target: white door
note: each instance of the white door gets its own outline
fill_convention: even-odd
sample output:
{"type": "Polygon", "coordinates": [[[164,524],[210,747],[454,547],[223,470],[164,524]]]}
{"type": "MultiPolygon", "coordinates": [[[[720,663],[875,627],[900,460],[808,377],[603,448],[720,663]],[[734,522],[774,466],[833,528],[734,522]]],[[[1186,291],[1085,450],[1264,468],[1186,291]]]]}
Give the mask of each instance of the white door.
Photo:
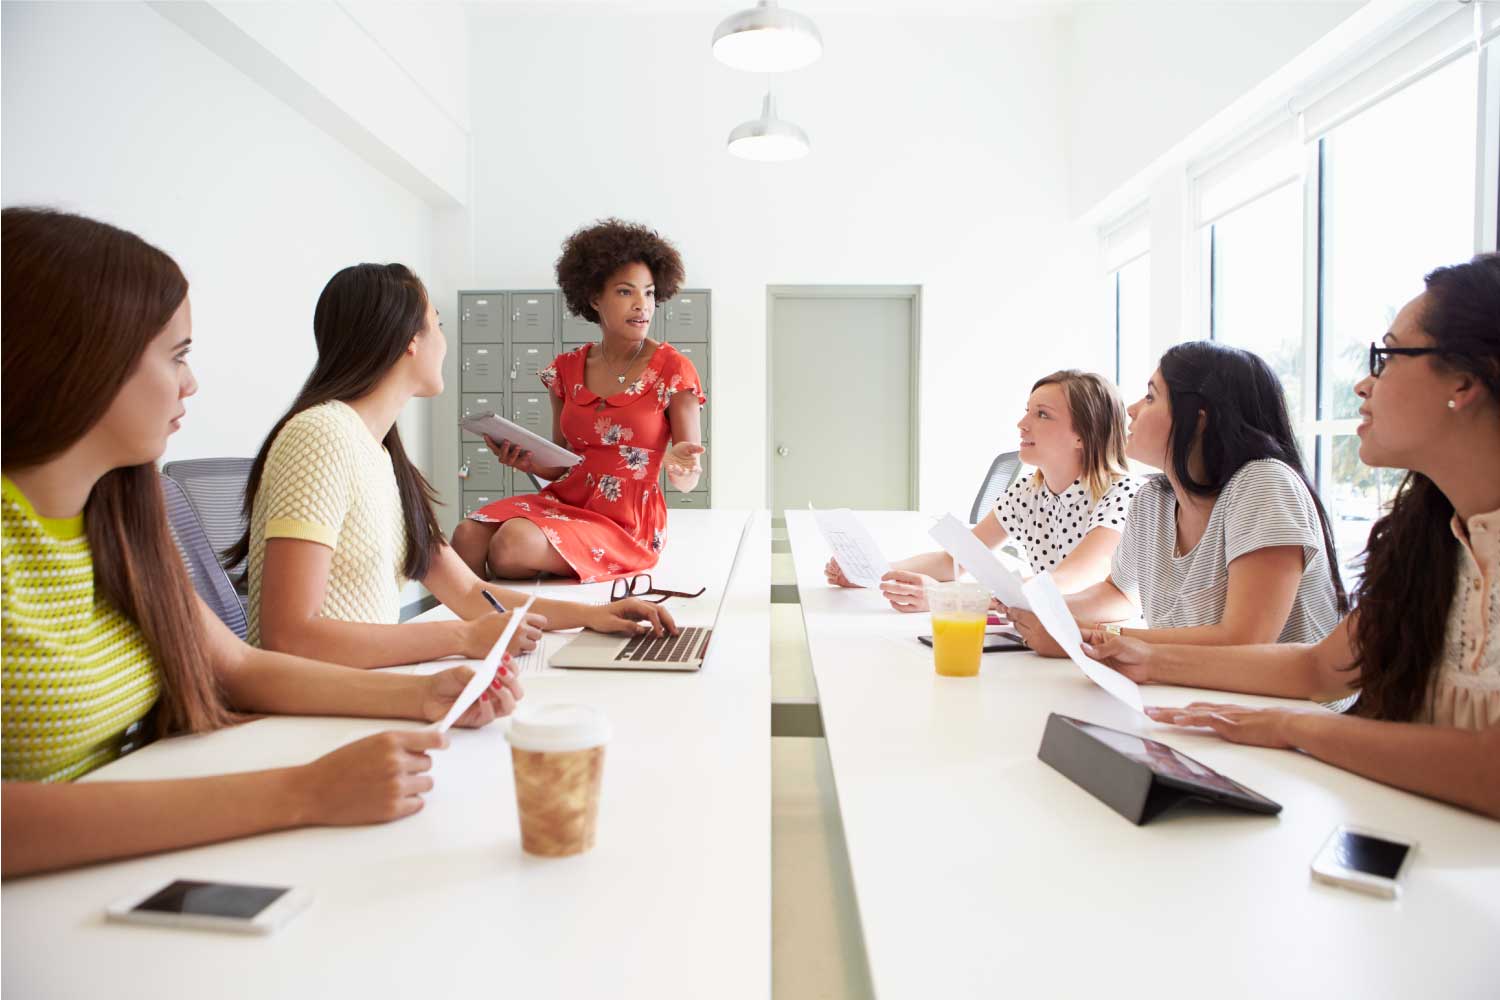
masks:
{"type": "Polygon", "coordinates": [[[820,508],[916,509],[916,320],[920,293],[912,286],[840,288],[781,286],[770,289],[769,318],[771,328],[770,477],[773,511],[778,517],[786,508],[805,509],[809,502],[820,508]]]}

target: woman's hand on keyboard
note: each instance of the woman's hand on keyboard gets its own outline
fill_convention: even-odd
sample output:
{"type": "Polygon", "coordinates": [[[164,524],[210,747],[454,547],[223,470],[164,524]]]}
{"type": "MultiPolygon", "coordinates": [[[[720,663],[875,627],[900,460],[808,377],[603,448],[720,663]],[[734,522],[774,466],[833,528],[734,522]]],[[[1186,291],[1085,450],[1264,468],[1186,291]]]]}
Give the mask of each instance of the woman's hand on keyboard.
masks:
{"type": "Polygon", "coordinates": [[[641,622],[649,625],[651,634],[658,636],[666,634],[677,635],[680,631],[671,614],[662,605],[637,598],[625,598],[592,609],[585,627],[594,631],[609,634],[635,635],[647,631],[641,627],[641,622]]]}
{"type": "MultiPolygon", "coordinates": [[[[482,659],[486,657],[516,611],[512,610],[503,614],[488,614],[462,623],[465,636],[461,655],[473,659],[482,659]]],[[[547,623],[546,617],[535,613],[529,613],[512,638],[507,649],[508,653],[515,654],[528,651],[536,646],[547,623]]]]}

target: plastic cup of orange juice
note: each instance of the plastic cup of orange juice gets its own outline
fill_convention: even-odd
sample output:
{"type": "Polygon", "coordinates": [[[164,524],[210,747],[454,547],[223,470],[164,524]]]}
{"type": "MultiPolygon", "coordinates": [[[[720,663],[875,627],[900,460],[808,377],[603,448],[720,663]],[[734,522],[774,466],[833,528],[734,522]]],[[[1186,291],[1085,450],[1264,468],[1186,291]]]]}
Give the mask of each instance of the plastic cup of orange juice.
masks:
{"type": "Polygon", "coordinates": [[[977,582],[934,582],[925,589],[932,620],[934,660],[937,674],[944,676],[973,676],[978,675],[990,598],[990,592],[977,582]]]}

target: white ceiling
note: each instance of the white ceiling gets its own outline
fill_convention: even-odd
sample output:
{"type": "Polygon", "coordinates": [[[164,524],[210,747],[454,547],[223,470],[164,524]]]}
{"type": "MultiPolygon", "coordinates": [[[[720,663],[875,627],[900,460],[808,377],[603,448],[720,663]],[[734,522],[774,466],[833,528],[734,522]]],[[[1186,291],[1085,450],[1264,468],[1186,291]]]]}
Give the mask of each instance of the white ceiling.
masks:
{"type": "MultiPolygon", "coordinates": [[[[1078,8],[1094,6],[1137,7],[1149,5],[1157,7],[1236,4],[1317,5],[1340,0],[780,0],[781,6],[814,16],[821,13],[888,15],[986,16],[1006,18],[1065,14],[1078,8]]],[[[755,0],[468,0],[463,4],[472,13],[565,10],[582,14],[590,10],[620,13],[632,11],[645,14],[680,13],[727,15],[755,5],[755,0]]]]}

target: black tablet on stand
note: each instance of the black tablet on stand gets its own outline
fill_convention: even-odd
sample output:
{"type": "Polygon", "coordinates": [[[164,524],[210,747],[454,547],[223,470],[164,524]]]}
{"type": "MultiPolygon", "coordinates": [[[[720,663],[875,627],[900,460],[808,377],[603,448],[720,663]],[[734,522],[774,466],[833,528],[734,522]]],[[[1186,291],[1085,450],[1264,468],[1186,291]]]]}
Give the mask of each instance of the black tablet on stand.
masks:
{"type": "Polygon", "coordinates": [[[1193,798],[1258,813],[1275,814],[1281,810],[1281,805],[1245,787],[1160,742],[1053,713],[1049,717],[1038,757],[1132,822],[1140,826],[1181,800],[1193,798]]]}

